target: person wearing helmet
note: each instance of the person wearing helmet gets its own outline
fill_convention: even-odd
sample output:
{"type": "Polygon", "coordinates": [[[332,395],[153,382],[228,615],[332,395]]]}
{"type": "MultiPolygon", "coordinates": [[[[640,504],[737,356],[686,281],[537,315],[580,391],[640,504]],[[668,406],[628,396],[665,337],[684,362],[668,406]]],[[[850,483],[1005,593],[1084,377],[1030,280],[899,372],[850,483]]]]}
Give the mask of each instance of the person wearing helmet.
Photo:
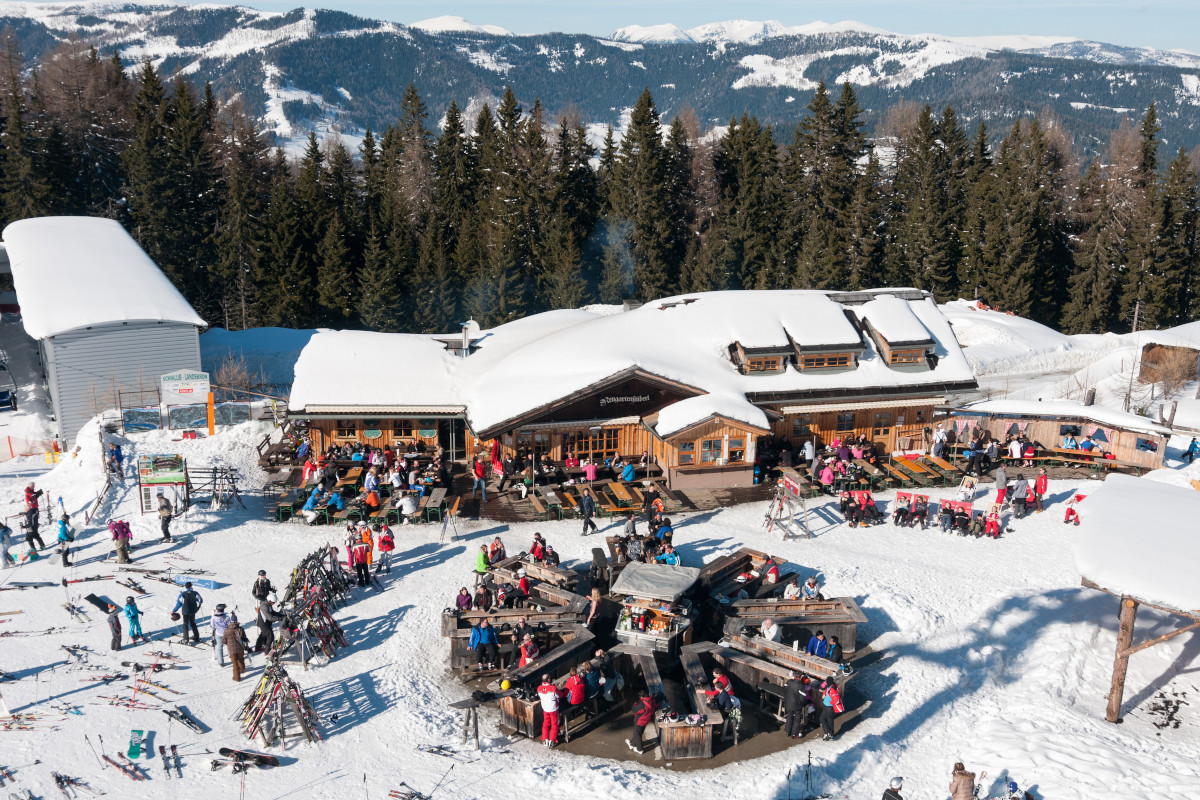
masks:
{"type": "MultiPolygon", "coordinates": [[[[225,653],[224,634],[230,624],[230,618],[226,613],[226,604],[217,604],[210,619],[211,641],[214,652],[214,659],[222,668],[224,664],[224,657],[225,653]]],[[[266,599],[265,595],[262,599],[266,599]]]]}
{"type": "Polygon", "coordinates": [[[257,574],[258,576],[252,586],[252,597],[259,603],[267,599],[269,595],[275,595],[277,600],[277,591],[270,581],[265,570],[260,569],[257,574]]]}
{"type": "Polygon", "coordinates": [[[900,791],[903,785],[903,777],[895,777],[890,781],[889,788],[882,794],[882,800],[904,800],[900,791]]]}
{"type": "Polygon", "coordinates": [[[142,614],[138,608],[134,598],[131,596],[126,598],[126,603],[123,610],[128,623],[128,626],[131,643],[135,643],[140,637],[144,641],[148,642],[149,638],[144,635],[140,622],[140,618],[142,614]]]}
{"type": "Polygon", "coordinates": [[[975,774],[967,771],[962,762],[956,762],[953,767],[952,778],[949,788],[952,800],[974,800],[975,794],[975,774]]]}
{"type": "Polygon", "coordinates": [[[107,619],[111,636],[110,648],[114,651],[120,651],[122,648],[121,644],[122,632],[120,620],[120,611],[116,605],[110,603],[108,606],[108,614],[107,619]]]}
{"type": "Polygon", "coordinates": [[[1026,800],[1027,794],[1020,791],[1016,782],[1011,780],[1006,784],[1007,796],[1010,800],[1026,800]]]}

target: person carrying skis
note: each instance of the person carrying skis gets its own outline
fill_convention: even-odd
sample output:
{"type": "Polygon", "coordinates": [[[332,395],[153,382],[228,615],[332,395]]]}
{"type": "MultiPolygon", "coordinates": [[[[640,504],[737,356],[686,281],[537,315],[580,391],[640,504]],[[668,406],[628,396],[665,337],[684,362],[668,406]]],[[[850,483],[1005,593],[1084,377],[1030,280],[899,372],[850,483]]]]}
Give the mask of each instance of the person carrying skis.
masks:
{"type": "Polygon", "coordinates": [[[368,586],[371,580],[369,558],[370,544],[360,538],[352,545],[352,563],[355,569],[357,577],[357,585],[362,586],[368,586]]]}
{"type": "Polygon", "coordinates": [[[822,700],[820,722],[824,732],[823,741],[831,741],[834,737],[834,725],[835,715],[844,711],[839,691],[835,682],[828,680],[822,682],[822,700]]]}
{"type": "Polygon", "coordinates": [[[203,599],[197,592],[193,590],[191,582],[186,582],[184,590],[179,594],[172,613],[180,613],[182,617],[182,639],[185,644],[189,642],[189,629],[194,636],[196,643],[199,644],[199,634],[196,622],[196,617],[203,604],[203,599]]]}
{"type": "Polygon", "coordinates": [[[117,606],[110,603],[108,606],[108,614],[107,619],[111,636],[110,649],[114,651],[119,651],[123,648],[121,644],[122,630],[120,620],[121,613],[117,606]]]}
{"type": "Polygon", "coordinates": [[[643,738],[645,729],[650,723],[659,707],[659,702],[646,688],[638,691],[638,699],[633,708],[635,728],[633,739],[626,739],[626,745],[640,756],[645,752],[643,738]]]}
{"type": "Polygon", "coordinates": [[[158,514],[160,521],[162,536],[161,542],[171,542],[170,525],[174,512],[172,504],[166,497],[163,488],[157,489],[158,507],[158,514]]]}
{"type": "Polygon", "coordinates": [[[975,774],[966,770],[963,762],[956,762],[953,767],[951,781],[949,788],[952,800],[975,800],[975,774]]]}
{"type": "Polygon", "coordinates": [[[232,618],[221,636],[221,640],[230,657],[233,681],[240,682],[242,674],[245,669],[245,661],[247,638],[237,619],[232,618]]]}
{"type": "Polygon", "coordinates": [[[64,567],[69,567],[70,543],[74,541],[74,530],[71,526],[69,516],[64,513],[58,523],[58,534],[57,538],[59,546],[59,553],[61,558],[61,562],[64,567]]]}
{"type": "Polygon", "coordinates": [[[12,529],[6,524],[0,521],[0,568],[7,569],[11,566],[16,566],[17,560],[8,552],[12,545],[12,529]]]}
{"type": "Polygon", "coordinates": [[[1035,502],[1036,513],[1042,513],[1044,509],[1043,506],[1043,499],[1048,490],[1048,480],[1045,468],[1039,468],[1033,487],[1035,502]]]}
{"type": "Polygon", "coordinates": [[[131,643],[136,643],[137,639],[141,638],[144,642],[149,642],[149,638],[144,635],[139,618],[144,614],[137,607],[134,597],[131,596],[126,598],[126,602],[123,611],[127,621],[131,643]]]}
{"type": "Polygon", "coordinates": [[[390,574],[391,555],[395,548],[394,540],[392,532],[386,524],[381,525],[377,523],[375,529],[377,533],[380,556],[380,562],[376,565],[375,574],[378,575],[381,571],[385,571],[390,574]]]}
{"type": "Polygon", "coordinates": [[[901,793],[900,794],[903,783],[903,777],[895,777],[890,781],[889,788],[885,790],[882,796],[882,800],[903,800],[901,793]]]}
{"type": "Polygon", "coordinates": [[[547,748],[553,748],[557,743],[559,728],[559,706],[560,698],[559,691],[552,681],[549,674],[543,674],[542,682],[537,691],[543,714],[542,741],[547,748]]]}
{"type": "Polygon", "coordinates": [[[214,659],[222,668],[224,664],[224,656],[225,650],[224,635],[231,622],[230,618],[226,613],[226,604],[217,604],[210,619],[211,637],[211,642],[214,652],[214,659]]]}
{"type": "Polygon", "coordinates": [[[475,651],[477,658],[476,670],[483,670],[486,663],[488,670],[494,669],[499,656],[498,639],[495,628],[491,626],[487,618],[482,618],[477,625],[473,626],[468,645],[468,650],[475,651]]]}
{"type": "Polygon", "coordinates": [[[578,507],[583,519],[583,527],[581,535],[585,536],[598,530],[597,526],[592,519],[596,512],[595,502],[591,494],[590,488],[583,488],[578,507]]]}

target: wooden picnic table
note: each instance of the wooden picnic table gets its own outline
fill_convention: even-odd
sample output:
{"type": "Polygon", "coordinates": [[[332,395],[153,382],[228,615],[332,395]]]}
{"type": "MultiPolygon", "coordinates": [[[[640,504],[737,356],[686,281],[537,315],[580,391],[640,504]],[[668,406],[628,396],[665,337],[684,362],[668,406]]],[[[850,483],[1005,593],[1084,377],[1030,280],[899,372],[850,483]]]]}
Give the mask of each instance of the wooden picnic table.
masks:
{"type": "Polygon", "coordinates": [[[626,488],[624,484],[617,482],[608,483],[607,489],[612,493],[616,500],[618,506],[629,506],[633,504],[634,500],[626,488]]]}
{"type": "Polygon", "coordinates": [[[427,495],[428,499],[424,507],[424,514],[426,521],[430,521],[430,512],[437,511],[440,517],[441,512],[441,508],[447,494],[447,489],[439,487],[431,490],[427,495]]]}
{"type": "Polygon", "coordinates": [[[884,471],[890,475],[894,479],[898,481],[901,487],[911,484],[917,483],[913,476],[899,470],[891,464],[884,462],[881,465],[884,471]]]}
{"type": "Polygon", "coordinates": [[[913,478],[914,482],[924,486],[929,485],[933,479],[932,473],[914,462],[904,458],[899,458],[893,460],[893,466],[898,467],[900,471],[907,471],[913,478]]]}
{"type": "Polygon", "coordinates": [[[939,469],[943,470],[948,475],[954,475],[958,469],[948,462],[941,458],[933,455],[929,455],[925,457],[939,469]]]}

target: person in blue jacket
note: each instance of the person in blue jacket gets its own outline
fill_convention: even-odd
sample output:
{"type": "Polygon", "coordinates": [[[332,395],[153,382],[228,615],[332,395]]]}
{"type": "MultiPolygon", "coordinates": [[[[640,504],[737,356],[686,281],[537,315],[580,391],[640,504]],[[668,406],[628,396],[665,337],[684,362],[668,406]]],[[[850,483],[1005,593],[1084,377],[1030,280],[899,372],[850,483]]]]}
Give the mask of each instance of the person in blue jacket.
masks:
{"type": "Polygon", "coordinates": [[[313,523],[319,514],[317,508],[321,503],[323,495],[322,491],[319,487],[314,489],[302,508],[301,512],[309,524],[313,523]]]}
{"type": "Polygon", "coordinates": [[[1200,443],[1193,437],[1187,449],[1180,459],[1186,461],[1193,464],[1195,456],[1200,452],[1200,443]]]}
{"type": "Polygon", "coordinates": [[[135,643],[139,637],[148,643],[149,638],[145,636],[141,627],[140,618],[143,614],[137,606],[133,597],[127,597],[123,611],[128,623],[128,628],[131,641],[135,643]]]}
{"type": "Polygon", "coordinates": [[[633,482],[636,477],[635,468],[633,462],[627,462],[622,469],[621,476],[621,482],[633,482]]]}
{"type": "Polygon", "coordinates": [[[336,512],[345,509],[345,503],[340,493],[336,490],[330,492],[327,502],[328,508],[336,512]]]}
{"type": "Polygon", "coordinates": [[[1064,439],[1062,445],[1062,449],[1077,450],[1079,446],[1077,441],[1072,434],[1067,434],[1064,439]]]}
{"type": "Polygon", "coordinates": [[[818,630],[815,635],[811,637],[806,649],[807,654],[822,658],[826,658],[828,653],[828,643],[823,632],[818,630]]]}
{"type": "Polygon", "coordinates": [[[661,541],[671,543],[673,535],[673,529],[671,521],[669,518],[664,518],[661,525],[654,531],[654,535],[661,541]]]}
{"type": "Polygon", "coordinates": [[[485,617],[473,628],[469,640],[468,649],[476,652],[477,658],[477,669],[483,670],[486,663],[488,669],[494,669],[498,658],[498,640],[495,628],[491,626],[485,617]]]}
{"type": "Polygon", "coordinates": [[[674,549],[672,545],[667,544],[663,553],[654,558],[656,562],[676,566],[680,564],[679,554],[674,549]]]}

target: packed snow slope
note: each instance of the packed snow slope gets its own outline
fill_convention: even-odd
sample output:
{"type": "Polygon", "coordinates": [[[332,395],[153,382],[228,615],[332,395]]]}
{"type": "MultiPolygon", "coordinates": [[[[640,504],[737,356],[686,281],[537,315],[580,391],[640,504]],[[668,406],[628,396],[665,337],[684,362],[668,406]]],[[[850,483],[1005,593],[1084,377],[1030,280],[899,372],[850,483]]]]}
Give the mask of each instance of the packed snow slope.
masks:
{"type": "MultiPolygon", "coordinates": [[[[989,773],[984,792],[998,793],[1004,773],[1041,798],[1060,800],[1113,797],[1165,800],[1200,797],[1200,735],[1194,662],[1200,638],[1188,634],[1131,658],[1121,727],[1102,721],[1115,641],[1116,602],[1080,586],[1072,549],[1092,523],[1084,501],[1080,528],[1061,523],[1065,499],[1097,485],[1082,474],[1076,480],[1051,482],[1046,513],[1010,523],[1014,530],[996,542],[894,527],[847,528],[829,500],[808,505],[815,538],[785,541],[764,531],[761,503],[677,518],[675,539],[687,566],[695,567],[745,544],[784,557],[802,574],[820,574],[830,595],[853,595],[868,617],[858,636],[871,651],[849,684],[848,703],[865,710],[834,742],[812,742],[719,770],[679,771],[652,756],[618,761],[579,757],[522,740],[509,744],[497,734],[495,713],[486,708],[481,723],[484,751],[479,762],[456,765],[435,794],[442,800],[556,798],[799,797],[810,750],[815,793],[865,799],[878,797],[893,775],[904,775],[907,798],[944,798],[953,761],[989,773]],[[1164,695],[1177,705],[1176,728],[1158,710],[1164,695]]],[[[0,759],[37,798],[55,796],[51,770],[72,775],[115,798],[226,797],[238,791],[239,776],[209,770],[210,750],[250,746],[231,719],[261,673],[262,658],[254,657],[246,680],[236,685],[209,653],[161,641],[109,654],[105,621],[89,607],[91,623],[74,622],[60,604],[92,591],[121,602],[130,592],[112,582],[1,592],[2,632],[55,630],[45,635],[6,639],[0,647],[3,698],[13,712],[48,714],[33,725],[58,730],[0,731],[0,759]],[[122,660],[148,661],[149,649],[169,649],[184,660],[181,669],[158,673],[157,681],[183,693],[177,701],[212,730],[196,735],[154,710],[129,711],[107,704],[99,695],[130,695],[121,682],[105,688],[84,680],[91,671],[67,667],[63,644],[89,644],[92,664],[114,672],[122,660]],[[152,744],[177,744],[184,762],[183,779],[164,780],[156,752],[140,760],[150,779],[136,783],[97,762],[84,737],[112,752],[123,747],[133,727],[153,734],[152,744]],[[77,706],[82,715],[55,713],[64,705],[77,706]]],[[[459,714],[447,706],[470,692],[447,672],[439,614],[469,577],[478,544],[500,535],[511,553],[524,549],[539,529],[571,565],[586,564],[599,537],[582,538],[574,520],[510,525],[464,519],[443,543],[437,524],[398,528],[398,559],[381,592],[363,591],[337,615],[351,643],[331,664],[290,671],[325,719],[322,744],[288,744],[280,768],[246,775],[248,794],[263,798],[383,797],[402,782],[428,793],[452,763],[414,749],[425,742],[458,745],[459,714]]],[[[207,613],[219,601],[252,622],[251,582],[260,567],[280,583],[302,555],[325,543],[341,544],[338,529],[267,521],[264,497],[247,491],[245,507],[219,512],[196,506],[175,523],[176,542],[158,544],[156,518],[138,515],[133,481],[117,487],[90,526],[80,513],[100,485],[99,444],[91,430],[80,436],[81,452],[37,479],[53,506],[60,495],[80,530],[75,566],[65,571],[46,559],[0,573],[0,584],[113,574],[104,521],[123,516],[133,525],[139,565],[209,570],[219,589],[201,589],[207,613]]],[[[194,441],[177,441],[170,431],[119,437],[128,455],[181,452],[193,466],[227,464],[241,469],[246,490],[263,484],[253,447],[263,430],[251,423],[194,441]]],[[[22,459],[0,467],[0,514],[15,514],[29,474],[45,470],[40,460],[22,459]]],[[[168,633],[177,590],[143,579],[149,595],[139,600],[149,634],[168,633]]],[[[1137,638],[1164,633],[1176,623],[1152,611],[1139,615],[1137,638]]],[[[626,736],[601,729],[587,736],[626,736]]],[[[1169,466],[1179,467],[1175,440],[1169,466]]],[[[878,497],[889,511],[892,493],[878,497]]]]}

